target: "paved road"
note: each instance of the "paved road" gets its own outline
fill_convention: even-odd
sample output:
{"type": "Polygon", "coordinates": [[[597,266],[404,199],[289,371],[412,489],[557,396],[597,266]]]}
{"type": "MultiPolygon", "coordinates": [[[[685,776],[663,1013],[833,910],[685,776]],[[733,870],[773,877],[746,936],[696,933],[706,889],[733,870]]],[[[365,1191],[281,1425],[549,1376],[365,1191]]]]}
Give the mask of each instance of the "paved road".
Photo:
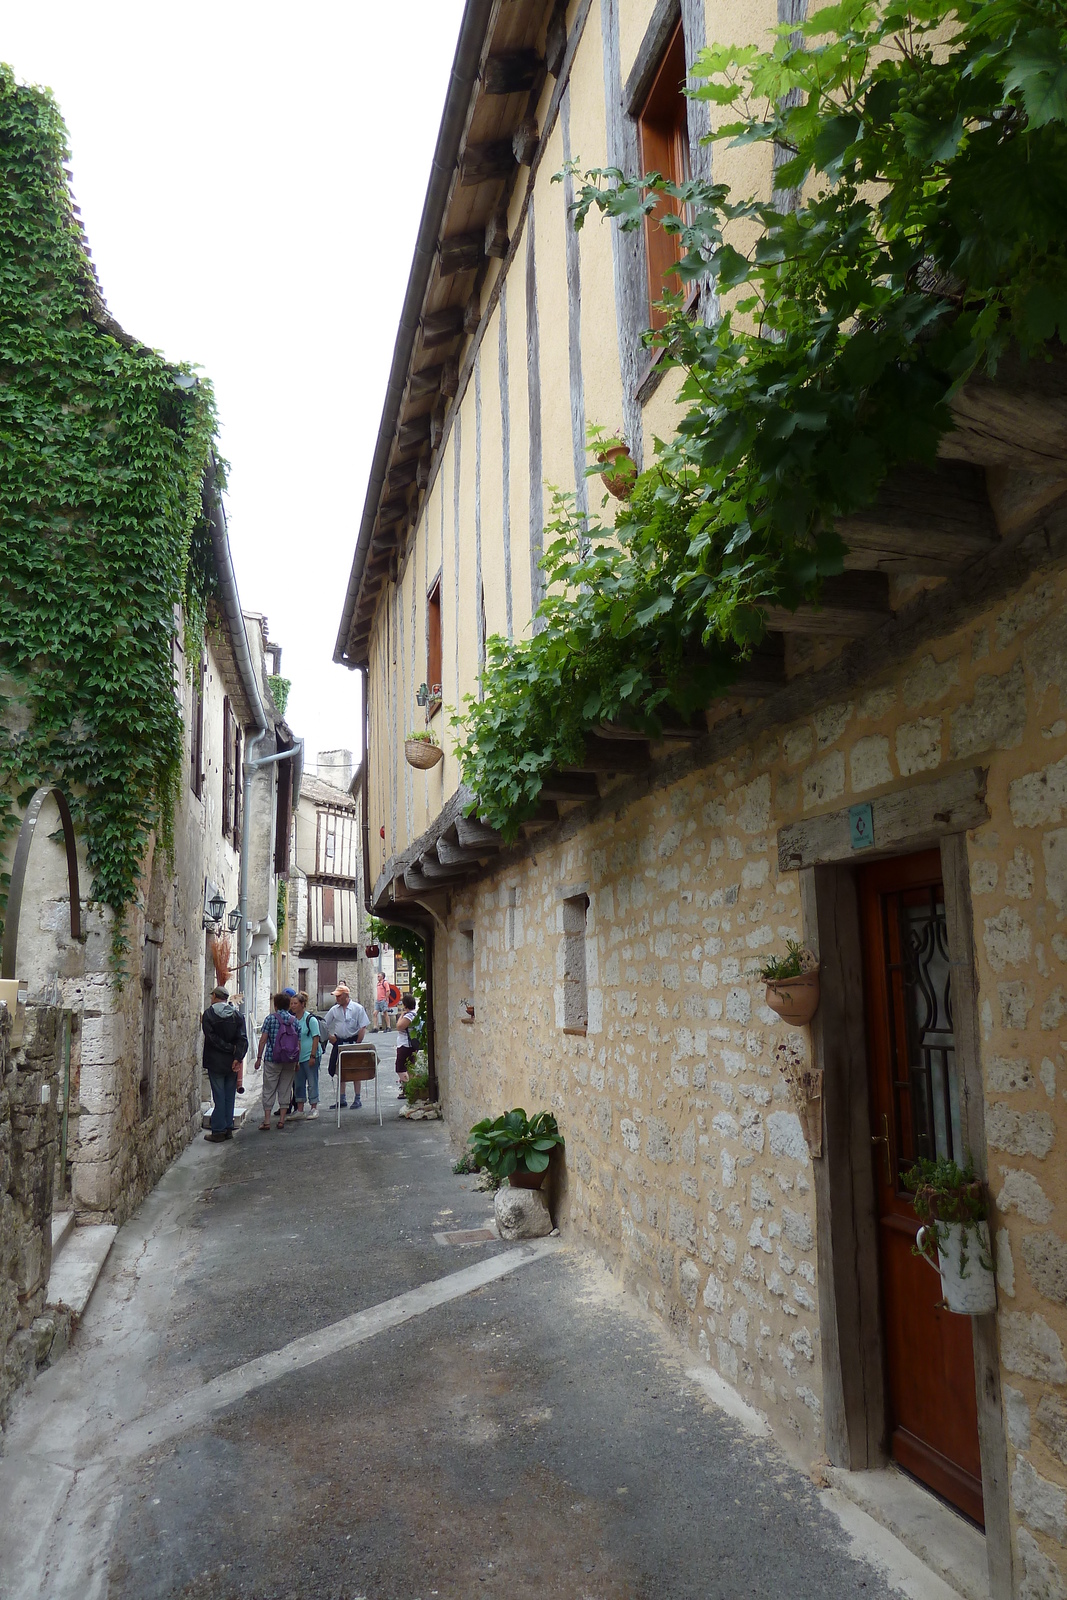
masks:
{"type": "Polygon", "coordinates": [[[221,1148],[197,1140],[119,1236],[71,1353],[40,1380],[12,1419],[0,1468],[0,1592],[8,1600],[424,1600],[429,1597],[590,1600],[833,1600],[833,1596],[889,1600],[887,1579],[849,1551],[844,1533],[805,1477],[709,1403],[685,1373],[690,1361],[591,1261],[554,1240],[535,1247],[440,1243],[438,1234],[485,1226],[492,1202],[454,1174],[443,1125],[404,1122],[383,1060],[384,1128],[369,1109],[343,1112],[341,1134],[324,1118],[265,1135],[250,1124],[221,1148]]]}

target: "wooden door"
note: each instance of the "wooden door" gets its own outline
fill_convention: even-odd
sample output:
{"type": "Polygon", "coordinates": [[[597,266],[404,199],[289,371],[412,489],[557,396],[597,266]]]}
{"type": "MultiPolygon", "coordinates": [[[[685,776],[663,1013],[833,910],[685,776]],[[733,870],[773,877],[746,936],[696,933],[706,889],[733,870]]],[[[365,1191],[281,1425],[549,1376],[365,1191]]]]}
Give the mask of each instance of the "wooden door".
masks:
{"type": "Polygon", "coordinates": [[[899,1464],[978,1523],[984,1522],[971,1319],[943,1310],[939,1276],[913,1250],[917,1225],[911,1196],[901,1181],[918,1157],[950,1156],[963,1164],[952,1016],[949,957],[939,851],[871,863],[859,876],[864,955],[872,1143],[877,1207],[891,1453],[899,1464]]]}

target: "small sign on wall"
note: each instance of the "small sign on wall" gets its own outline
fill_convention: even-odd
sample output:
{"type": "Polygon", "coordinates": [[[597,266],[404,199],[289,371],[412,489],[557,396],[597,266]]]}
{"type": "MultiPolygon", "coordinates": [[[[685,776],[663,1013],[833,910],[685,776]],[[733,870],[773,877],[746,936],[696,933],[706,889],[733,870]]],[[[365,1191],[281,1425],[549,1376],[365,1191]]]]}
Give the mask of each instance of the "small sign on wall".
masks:
{"type": "Polygon", "coordinates": [[[874,845],[872,805],[868,802],[850,806],[849,811],[850,837],[852,850],[861,850],[874,845]]]}

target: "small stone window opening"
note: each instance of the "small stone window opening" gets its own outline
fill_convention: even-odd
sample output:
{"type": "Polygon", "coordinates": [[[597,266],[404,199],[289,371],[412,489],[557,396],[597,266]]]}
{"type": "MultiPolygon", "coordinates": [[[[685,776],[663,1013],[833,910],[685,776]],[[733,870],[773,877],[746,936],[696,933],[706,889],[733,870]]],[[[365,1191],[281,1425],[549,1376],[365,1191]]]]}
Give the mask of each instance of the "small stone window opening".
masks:
{"type": "Polygon", "coordinates": [[[588,1020],[586,937],[589,898],[585,893],[564,899],[562,906],[564,947],[563,994],[563,1032],[586,1035],[588,1020]]]}
{"type": "Polygon", "coordinates": [[[504,939],[506,952],[516,949],[516,935],[518,892],[516,886],[509,886],[504,889],[504,939]]]}
{"type": "Polygon", "coordinates": [[[473,1022],[475,1014],[475,944],[473,928],[460,929],[460,965],[459,972],[460,996],[460,1021],[465,1022],[473,1022]]]}

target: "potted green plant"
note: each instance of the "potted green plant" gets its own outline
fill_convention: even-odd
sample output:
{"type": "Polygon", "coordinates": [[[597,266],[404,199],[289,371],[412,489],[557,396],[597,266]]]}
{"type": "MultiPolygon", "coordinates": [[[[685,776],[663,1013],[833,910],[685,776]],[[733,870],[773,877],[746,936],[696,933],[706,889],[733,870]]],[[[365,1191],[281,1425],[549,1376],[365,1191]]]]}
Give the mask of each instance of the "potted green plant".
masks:
{"type": "Polygon", "coordinates": [[[913,1192],[916,1215],[922,1224],[917,1234],[915,1250],[940,1274],[945,1307],[954,1314],[982,1315],[996,1310],[995,1268],[990,1245],[987,1190],[976,1176],[970,1159],[962,1169],[954,1160],[941,1156],[935,1160],[921,1159],[904,1178],[905,1186],[913,1192]]]}
{"type": "Polygon", "coordinates": [[[426,770],[433,768],[443,757],[443,751],[434,733],[429,730],[420,730],[407,733],[405,741],[405,757],[407,762],[415,768],[426,770]]]}
{"type": "Polygon", "coordinates": [[[787,1023],[794,1026],[802,1026],[810,1021],[818,1007],[820,995],[818,962],[812,952],[794,940],[787,940],[786,956],[772,957],[759,970],[767,985],[766,1004],[787,1023]]]}
{"type": "Polygon", "coordinates": [[[523,1108],[515,1108],[494,1119],[483,1119],[470,1129],[469,1141],[475,1162],[500,1180],[507,1177],[512,1187],[540,1188],[554,1148],[563,1148],[565,1142],[554,1117],[545,1110],[528,1119],[523,1108]]]}
{"type": "Polygon", "coordinates": [[[425,1066],[418,1066],[410,1070],[408,1078],[403,1086],[406,1101],[410,1105],[429,1099],[429,1084],[428,1071],[425,1066]]]}

